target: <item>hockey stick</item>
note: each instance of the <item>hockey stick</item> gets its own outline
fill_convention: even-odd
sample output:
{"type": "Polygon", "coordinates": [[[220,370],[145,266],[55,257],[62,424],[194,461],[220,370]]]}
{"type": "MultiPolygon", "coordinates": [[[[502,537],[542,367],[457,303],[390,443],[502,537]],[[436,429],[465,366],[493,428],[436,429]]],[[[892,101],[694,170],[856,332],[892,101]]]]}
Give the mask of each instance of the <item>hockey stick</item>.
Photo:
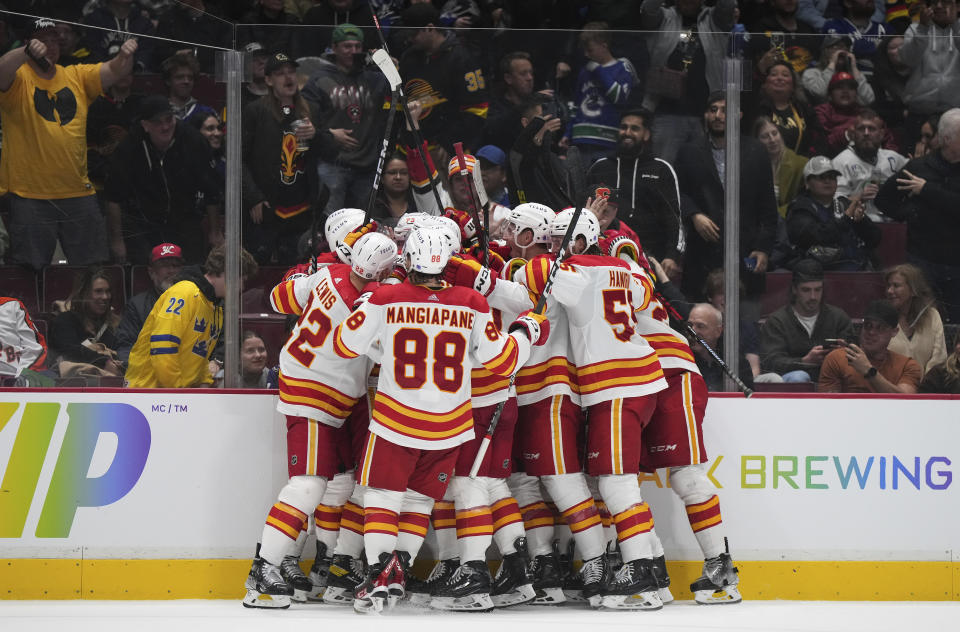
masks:
{"type": "Polygon", "coordinates": [[[683,323],[686,330],[709,354],[719,365],[726,375],[730,377],[736,385],[744,394],[746,398],[750,398],[754,391],[745,384],[710,346],[679,313],[663,295],[655,291],[654,296],[668,312],[673,319],[683,323]]]}
{"type": "MultiPolygon", "coordinates": [[[[454,147],[460,170],[460,174],[467,186],[471,196],[470,213],[472,219],[476,225],[476,229],[479,243],[483,251],[483,263],[484,267],[489,267],[489,237],[487,233],[486,224],[481,224],[479,213],[479,209],[482,208],[482,202],[478,193],[475,181],[467,169],[462,142],[455,142],[454,147]]],[[[475,159],[474,171],[476,171],[478,160],[475,159]]]]}
{"type": "MultiPolygon", "coordinates": [[[[559,248],[555,259],[550,268],[546,282],[533,311],[538,314],[542,314],[545,310],[547,297],[551,291],[560,264],[566,257],[568,248],[583,208],[582,204],[576,206],[572,217],[559,248]]],[[[476,478],[483,461],[488,450],[506,402],[505,400],[497,404],[486,432],[483,437],[469,474],[469,478],[476,478]]],[[[508,391],[513,388],[519,369],[510,375],[508,391]]]]}
{"type": "Polygon", "coordinates": [[[371,192],[366,206],[363,224],[367,224],[370,220],[372,212],[382,181],[382,173],[389,152],[389,148],[395,116],[394,111],[395,104],[399,96],[399,90],[402,82],[398,71],[388,53],[383,49],[377,49],[371,56],[372,61],[377,65],[389,83],[391,93],[390,106],[385,133],[378,160],[371,192]]]}
{"type": "MultiPolygon", "coordinates": [[[[406,95],[401,81],[397,87],[397,97],[405,118],[406,123],[414,137],[418,152],[426,152],[428,148],[418,126],[415,122],[409,110],[406,95]]],[[[424,153],[420,153],[420,158],[427,176],[430,181],[431,187],[437,206],[438,214],[443,214],[444,208],[439,192],[437,183],[434,178],[424,153]]],[[[377,15],[372,6],[368,4],[383,50],[389,57],[389,49],[377,15]]],[[[400,79],[398,71],[396,78],[400,79]]]]}

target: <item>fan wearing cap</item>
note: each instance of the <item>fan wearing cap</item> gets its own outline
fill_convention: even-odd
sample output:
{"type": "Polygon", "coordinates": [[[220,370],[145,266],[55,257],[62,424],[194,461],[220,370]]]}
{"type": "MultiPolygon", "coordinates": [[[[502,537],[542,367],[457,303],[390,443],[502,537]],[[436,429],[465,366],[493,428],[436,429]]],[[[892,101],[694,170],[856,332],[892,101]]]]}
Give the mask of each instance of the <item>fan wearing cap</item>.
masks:
{"type": "Polygon", "coordinates": [[[151,282],[151,287],[129,299],[125,305],[123,315],[117,331],[118,346],[117,351],[121,360],[126,361],[146,319],[160,295],[172,286],[184,263],[181,247],[172,243],[161,243],[151,250],[147,273],[151,282]]]}
{"type": "Polygon", "coordinates": [[[266,94],[270,91],[265,82],[265,67],[270,54],[259,42],[249,42],[243,49],[250,68],[251,80],[244,83],[241,95],[241,103],[242,109],[266,94]]]}
{"type": "Polygon", "coordinates": [[[907,394],[916,393],[922,377],[922,368],[915,360],[887,349],[888,344],[898,331],[898,314],[895,308],[884,300],[877,300],[870,303],[864,316],[859,345],[848,342],[828,354],[824,360],[820,375],[819,392],[866,393],[896,393],[907,394]]]}
{"type": "MultiPolygon", "coordinates": [[[[850,132],[858,115],[863,109],[864,105],[858,101],[858,81],[850,72],[837,72],[832,77],[829,84],[828,101],[815,107],[816,115],[820,124],[827,136],[827,147],[830,155],[835,155],[847,147],[850,142],[850,132]]],[[[892,135],[888,134],[887,143],[893,144],[892,135]]],[[[895,145],[889,148],[896,149],[895,145]]]]}
{"type": "Polygon", "coordinates": [[[375,66],[363,64],[363,34],[358,26],[348,23],[337,25],[332,34],[332,52],[325,54],[303,90],[303,95],[316,115],[316,124],[319,131],[316,142],[320,154],[317,167],[319,179],[330,192],[326,209],[328,213],[345,206],[364,207],[372,187],[387,118],[390,114],[390,89],[382,73],[375,66]]]}
{"type": "Polygon", "coordinates": [[[96,245],[102,240],[102,216],[87,171],[86,123],[89,107],[99,95],[131,72],[137,40],[127,40],[112,61],[99,64],[83,64],[64,67],[57,64],[60,53],[59,36],[54,22],[46,18],[35,21],[27,45],[15,48],[0,57],[0,114],[4,129],[4,150],[0,159],[0,195],[10,193],[10,230],[13,246],[10,261],[38,269],[51,261],[58,238],[69,262],[75,265],[87,265],[104,260],[107,254],[96,245]]]}
{"type": "Polygon", "coordinates": [[[866,61],[868,69],[873,69],[871,60],[876,54],[877,48],[883,38],[898,32],[884,22],[885,15],[878,15],[878,7],[875,0],[843,0],[844,17],[837,17],[827,20],[822,29],[824,33],[845,35],[853,39],[853,53],[862,60],[866,61]]]}
{"type": "Polygon", "coordinates": [[[247,106],[243,111],[242,130],[242,146],[244,177],[242,184],[242,207],[245,212],[244,238],[246,247],[260,263],[294,264],[297,258],[297,245],[300,235],[310,227],[312,219],[311,206],[317,198],[317,175],[312,140],[316,133],[311,117],[310,107],[300,91],[297,76],[298,63],[283,53],[275,53],[266,61],[265,82],[269,89],[268,94],[247,106]]]}
{"type": "Polygon", "coordinates": [[[836,196],[838,171],[827,156],[815,156],[803,167],[805,190],[788,205],[786,221],[789,240],[802,255],[816,259],[828,270],[866,270],[871,268],[871,251],[880,241],[881,235],[880,230],[866,215],[862,192],[855,193],[850,199],[836,196]]]}
{"type": "Polygon", "coordinates": [[[158,243],[173,242],[181,247],[186,261],[193,263],[202,261],[205,254],[205,239],[214,246],[223,240],[219,228],[219,203],[221,192],[208,143],[194,127],[176,119],[171,104],[165,96],[153,94],[143,98],[140,103],[139,118],[132,131],[117,147],[108,170],[104,192],[110,250],[114,260],[119,263],[146,264],[152,247],[158,243]],[[205,215],[209,223],[205,233],[202,220],[205,215]]]}
{"type": "Polygon", "coordinates": [[[508,207],[510,203],[507,188],[506,170],[507,158],[503,150],[494,145],[486,145],[475,151],[475,156],[479,161],[483,186],[488,198],[501,206],[508,207]]]}

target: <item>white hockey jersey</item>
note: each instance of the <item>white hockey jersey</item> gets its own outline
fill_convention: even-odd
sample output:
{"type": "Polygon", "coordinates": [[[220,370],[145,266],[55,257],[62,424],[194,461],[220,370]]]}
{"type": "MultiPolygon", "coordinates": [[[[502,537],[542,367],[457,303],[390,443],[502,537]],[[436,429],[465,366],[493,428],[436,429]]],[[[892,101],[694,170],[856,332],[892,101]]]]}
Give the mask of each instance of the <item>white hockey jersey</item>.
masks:
{"type": "MultiPolygon", "coordinates": [[[[515,320],[520,313],[533,308],[534,304],[524,286],[511,280],[499,279],[487,299],[496,325],[502,331],[505,325],[515,320]]],[[[471,388],[473,405],[477,407],[491,406],[508,399],[511,395],[515,396],[516,391],[509,388],[510,377],[494,374],[482,366],[471,370],[471,388]]]]}
{"type": "Polygon", "coordinates": [[[356,402],[365,392],[370,365],[366,360],[349,360],[336,355],[333,346],[332,332],[351,312],[353,305],[360,293],[350,281],[350,266],[345,264],[331,264],[311,275],[296,277],[278,284],[271,293],[271,303],[276,312],[301,316],[279,356],[280,367],[278,411],[287,415],[307,417],[335,427],[341,426],[356,402]]]}
{"type": "Polygon", "coordinates": [[[39,333],[22,302],[17,299],[8,297],[0,297],[0,376],[18,377],[24,369],[42,369],[47,350],[43,335],[39,333]]]}
{"type": "Polygon", "coordinates": [[[681,371],[688,371],[700,374],[692,351],[686,338],[669,325],[669,314],[653,293],[653,281],[642,267],[632,260],[626,260],[632,271],[634,276],[644,287],[651,297],[646,307],[635,312],[637,320],[636,330],[655,351],[666,376],[681,371]]]}
{"type": "Polygon", "coordinates": [[[660,363],[653,349],[636,331],[636,311],[646,309],[652,293],[634,277],[628,264],[618,258],[605,256],[579,255],[568,258],[561,266],[554,283],[552,295],[563,307],[569,318],[570,348],[577,372],[581,403],[585,407],[618,398],[639,397],[657,392],[667,387],[660,363]]]}
{"type": "Polygon", "coordinates": [[[529,357],[530,343],[524,333],[502,334],[494,322],[489,306],[483,296],[470,288],[446,286],[439,290],[412,284],[409,280],[399,285],[382,286],[334,331],[334,349],[343,358],[355,358],[377,345],[382,352],[378,388],[373,406],[370,432],[399,445],[426,450],[438,450],[456,446],[473,439],[470,370],[481,364],[495,375],[508,376],[529,357]]]}
{"type": "MultiPolygon", "coordinates": [[[[878,150],[876,164],[872,164],[861,159],[854,151],[852,147],[848,147],[834,158],[832,162],[834,168],[840,171],[836,195],[848,198],[863,190],[864,186],[871,182],[880,185],[892,175],[900,170],[907,162],[907,158],[894,151],[882,148],[878,150]]],[[[866,201],[866,214],[874,221],[889,221],[876,206],[873,199],[866,201]]]]}
{"type": "MultiPolygon", "coordinates": [[[[545,344],[532,349],[530,358],[518,373],[515,383],[518,405],[525,406],[558,395],[567,395],[575,404],[580,405],[580,395],[575,364],[569,359],[570,337],[567,314],[551,295],[547,297],[545,314],[550,324],[550,336],[545,344]]],[[[533,258],[515,273],[514,280],[524,285],[531,294],[531,299],[536,300],[544,289],[554,257],[551,253],[533,258]]]]}

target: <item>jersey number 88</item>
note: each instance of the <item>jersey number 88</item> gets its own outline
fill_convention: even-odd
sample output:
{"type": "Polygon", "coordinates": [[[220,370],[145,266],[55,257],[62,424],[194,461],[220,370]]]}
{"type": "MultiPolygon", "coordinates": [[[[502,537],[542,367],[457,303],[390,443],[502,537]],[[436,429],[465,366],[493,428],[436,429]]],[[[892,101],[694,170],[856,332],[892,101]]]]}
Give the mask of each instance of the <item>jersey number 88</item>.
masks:
{"type": "Polygon", "coordinates": [[[467,344],[463,335],[457,332],[443,331],[435,335],[432,341],[424,330],[412,328],[402,328],[395,333],[393,341],[394,359],[394,376],[397,384],[404,389],[419,389],[427,382],[428,362],[431,358],[431,379],[438,389],[445,392],[456,392],[461,388],[464,374],[464,360],[467,344]]]}

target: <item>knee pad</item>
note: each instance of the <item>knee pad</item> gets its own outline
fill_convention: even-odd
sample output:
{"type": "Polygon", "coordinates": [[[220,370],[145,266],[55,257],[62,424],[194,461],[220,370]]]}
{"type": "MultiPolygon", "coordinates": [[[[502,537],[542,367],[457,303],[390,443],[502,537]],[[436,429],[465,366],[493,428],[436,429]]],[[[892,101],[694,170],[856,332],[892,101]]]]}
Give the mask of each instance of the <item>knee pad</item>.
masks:
{"type": "Polygon", "coordinates": [[[673,490],[686,505],[696,504],[704,502],[716,494],[716,488],[710,482],[704,470],[703,464],[699,465],[690,465],[670,468],[670,483],[673,490]]]}
{"type": "Polygon", "coordinates": [[[588,498],[593,498],[586,483],[585,476],[581,473],[574,474],[550,475],[539,478],[545,490],[559,511],[563,512],[588,498]]]}
{"type": "Polygon", "coordinates": [[[294,507],[309,516],[313,515],[315,509],[322,499],[327,482],[325,478],[314,476],[296,476],[291,478],[278,495],[278,500],[294,507]]]}
{"type": "Polygon", "coordinates": [[[328,481],[321,502],[324,505],[332,507],[339,507],[346,503],[353,493],[355,484],[354,475],[353,471],[338,474],[328,481]]]}
{"type": "Polygon", "coordinates": [[[484,478],[472,478],[464,476],[454,476],[451,483],[454,493],[454,501],[457,509],[465,509],[490,505],[489,500],[486,483],[484,478]]]}
{"type": "Polygon", "coordinates": [[[404,493],[398,491],[367,487],[363,496],[364,508],[379,508],[389,510],[399,514],[403,503],[404,493]]]}
{"type": "Polygon", "coordinates": [[[403,496],[402,507],[402,512],[419,513],[429,516],[433,510],[434,503],[434,499],[423,494],[410,489],[407,489],[403,496]]]}
{"type": "Polygon", "coordinates": [[[522,508],[523,507],[539,502],[543,501],[543,495],[540,488],[539,479],[528,475],[522,472],[516,472],[511,475],[507,481],[508,487],[514,497],[522,508]]]}
{"type": "Polygon", "coordinates": [[[598,488],[600,495],[607,507],[610,514],[614,516],[643,501],[637,480],[636,474],[598,476],[598,488]]]}
{"type": "Polygon", "coordinates": [[[510,489],[505,479],[497,478],[482,478],[486,483],[488,498],[491,505],[500,500],[512,496],[510,489]]]}

